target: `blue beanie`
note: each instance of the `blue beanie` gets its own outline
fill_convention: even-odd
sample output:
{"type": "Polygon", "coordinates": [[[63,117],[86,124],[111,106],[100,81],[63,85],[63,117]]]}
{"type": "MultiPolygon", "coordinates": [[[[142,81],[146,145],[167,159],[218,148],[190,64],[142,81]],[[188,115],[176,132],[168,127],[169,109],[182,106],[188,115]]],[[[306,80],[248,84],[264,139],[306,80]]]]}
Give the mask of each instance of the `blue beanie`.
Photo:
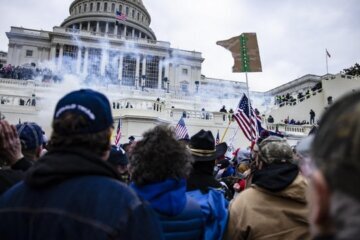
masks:
{"type": "Polygon", "coordinates": [[[35,123],[29,122],[24,122],[26,123],[16,125],[17,132],[19,136],[21,143],[22,149],[25,150],[33,150],[37,148],[43,144],[43,135],[41,127],[39,126],[35,123]]]}
{"type": "Polygon", "coordinates": [[[79,134],[96,133],[104,130],[108,128],[113,125],[113,120],[109,101],[106,96],[99,92],[88,89],[83,89],[71,92],[63,97],[57,104],[54,115],[54,120],[61,118],[64,114],[70,112],[76,115],[80,115],[84,117],[88,122],[87,126],[74,132],[75,134],[79,134]]]}

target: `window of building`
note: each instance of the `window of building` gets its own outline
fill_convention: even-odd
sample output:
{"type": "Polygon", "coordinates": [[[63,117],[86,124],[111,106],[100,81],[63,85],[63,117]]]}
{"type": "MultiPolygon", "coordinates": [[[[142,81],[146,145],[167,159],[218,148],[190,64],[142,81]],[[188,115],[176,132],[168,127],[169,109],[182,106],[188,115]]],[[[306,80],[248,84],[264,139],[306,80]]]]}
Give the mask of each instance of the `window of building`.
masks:
{"type": "Polygon", "coordinates": [[[119,11],[122,12],[122,5],[119,5],[119,11]]]}
{"type": "Polygon", "coordinates": [[[187,93],[188,91],[189,83],[186,81],[182,81],[180,84],[181,91],[187,93]]]}
{"type": "Polygon", "coordinates": [[[97,5],[96,11],[100,11],[100,2],[98,2],[97,5]]]}
{"type": "Polygon", "coordinates": [[[141,22],[144,22],[144,15],[142,15],[142,19],[141,22]]]}
{"type": "Polygon", "coordinates": [[[128,56],[124,56],[123,61],[122,83],[122,85],[130,86],[134,86],[135,85],[136,67],[136,57],[132,55],[126,55],[128,56]]]}
{"type": "Polygon", "coordinates": [[[137,15],[137,19],[139,22],[140,17],[140,13],[138,11],[137,15]]]}
{"type": "Polygon", "coordinates": [[[132,18],[136,17],[135,16],[135,10],[132,10],[132,18]]]}
{"type": "Polygon", "coordinates": [[[73,61],[76,61],[78,53],[78,47],[76,46],[68,45],[64,45],[63,52],[63,66],[68,72],[72,72],[72,73],[76,71],[76,64],[72,64],[75,62],[73,61]]]}
{"type": "Polygon", "coordinates": [[[33,55],[33,50],[26,50],[26,57],[32,57],[33,55]]]}
{"type": "Polygon", "coordinates": [[[148,88],[157,88],[158,86],[159,65],[159,57],[155,57],[149,56],[146,59],[146,82],[145,87],[148,88]]]}
{"type": "Polygon", "coordinates": [[[108,3],[106,1],[104,4],[104,11],[107,12],[108,10],[108,3]]]}
{"type": "Polygon", "coordinates": [[[100,73],[100,67],[101,63],[102,53],[101,49],[95,49],[91,48],[89,49],[88,58],[88,74],[91,75],[99,75],[100,73]]]}
{"type": "Polygon", "coordinates": [[[129,7],[126,7],[126,16],[130,15],[129,14],[129,7]]]}
{"type": "Polygon", "coordinates": [[[87,4],[85,4],[84,7],[84,12],[88,11],[87,10],[87,4]]]}
{"type": "Polygon", "coordinates": [[[112,3],[111,10],[113,12],[115,12],[115,3],[112,3]]]}
{"type": "Polygon", "coordinates": [[[81,4],[79,7],[79,13],[81,13],[82,7],[81,9],[81,4]]]}
{"type": "Polygon", "coordinates": [[[94,11],[93,10],[93,3],[90,3],[90,12],[94,11]]]}
{"type": "Polygon", "coordinates": [[[184,75],[188,75],[188,69],[184,68],[182,70],[182,74],[184,75]]]}

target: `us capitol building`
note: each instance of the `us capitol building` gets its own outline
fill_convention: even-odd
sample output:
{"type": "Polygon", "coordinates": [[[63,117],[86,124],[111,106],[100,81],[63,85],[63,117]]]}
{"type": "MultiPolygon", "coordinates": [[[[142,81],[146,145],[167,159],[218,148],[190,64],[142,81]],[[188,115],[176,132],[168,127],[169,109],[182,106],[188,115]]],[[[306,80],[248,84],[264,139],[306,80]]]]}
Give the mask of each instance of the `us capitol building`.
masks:
{"type": "MultiPolygon", "coordinates": [[[[130,134],[139,139],[144,131],[158,124],[165,123],[176,125],[182,115],[191,136],[202,128],[211,130],[215,137],[218,131],[220,136],[225,135],[224,140],[236,146],[246,147],[248,143],[236,123],[231,123],[229,115],[218,112],[222,105],[235,109],[242,95],[246,90],[246,83],[209,78],[201,74],[201,69],[204,59],[200,52],[190,51],[172,48],[169,42],[159,41],[150,27],[151,17],[141,0],[74,0],[69,8],[70,14],[59,26],[54,27],[52,32],[14,27],[7,34],[9,41],[6,63],[15,66],[32,65],[41,68],[49,68],[56,73],[90,81],[93,88],[106,94],[110,100],[115,120],[121,119],[123,137],[120,142],[126,142],[130,134]]],[[[251,92],[250,96],[255,107],[265,114],[264,121],[268,129],[281,131],[296,139],[307,134],[312,126],[288,126],[279,120],[291,117],[302,121],[312,107],[319,115],[327,106],[326,99],[330,96],[335,99],[346,92],[360,88],[359,80],[342,74],[319,76],[309,74],[266,92],[251,92]],[[323,87],[310,95],[279,106],[274,103],[275,96],[289,93],[295,97],[300,91],[305,91],[320,82],[323,87]],[[268,124],[265,120],[270,113],[275,117],[275,124],[268,124]]],[[[30,80],[0,79],[0,118],[5,119],[14,124],[20,121],[35,121],[43,127],[49,136],[51,130],[50,126],[54,107],[58,99],[68,92],[83,86],[74,84],[73,78],[62,83],[52,83],[30,80]]]]}

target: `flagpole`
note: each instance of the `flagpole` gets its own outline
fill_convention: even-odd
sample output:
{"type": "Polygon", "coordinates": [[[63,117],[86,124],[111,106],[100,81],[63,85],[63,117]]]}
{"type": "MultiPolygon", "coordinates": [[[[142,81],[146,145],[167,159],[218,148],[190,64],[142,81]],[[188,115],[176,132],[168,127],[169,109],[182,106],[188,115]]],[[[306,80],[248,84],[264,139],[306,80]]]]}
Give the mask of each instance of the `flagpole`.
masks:
{"type": "Polygon", "coordinates": [[[232,121],[233,120],[229,121],[229,123],[227,127],[224,132],[220,142],[223,142],[229,128],[232,122],[232,121]]]}
{"type": "Polygon", "coordinates": [[[325,50],[326,62],[326,72],[328,75],[328,58],[327,49],[325,50]]]}

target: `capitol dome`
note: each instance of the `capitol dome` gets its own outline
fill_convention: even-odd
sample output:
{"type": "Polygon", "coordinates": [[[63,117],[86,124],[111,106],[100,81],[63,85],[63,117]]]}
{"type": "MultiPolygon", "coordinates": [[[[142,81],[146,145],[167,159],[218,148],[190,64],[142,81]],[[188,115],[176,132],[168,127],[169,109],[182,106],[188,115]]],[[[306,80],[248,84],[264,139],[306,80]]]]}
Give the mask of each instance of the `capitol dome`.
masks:
{"type": "Polygon", "coordinates": [[[62,27],[86,31],[118,36],[122,36],[128,38],[141,38],[145,39],[156,40],[156,36],[150,27],[151,19],[150,15],[143,4],[142,0],[74,0],[69,9],[70,13],[69,17],[65,19],[61,26],[62,27]],[[116,20],[116,14],[117,11],[126,16],[126,20],[116,20]]]}

